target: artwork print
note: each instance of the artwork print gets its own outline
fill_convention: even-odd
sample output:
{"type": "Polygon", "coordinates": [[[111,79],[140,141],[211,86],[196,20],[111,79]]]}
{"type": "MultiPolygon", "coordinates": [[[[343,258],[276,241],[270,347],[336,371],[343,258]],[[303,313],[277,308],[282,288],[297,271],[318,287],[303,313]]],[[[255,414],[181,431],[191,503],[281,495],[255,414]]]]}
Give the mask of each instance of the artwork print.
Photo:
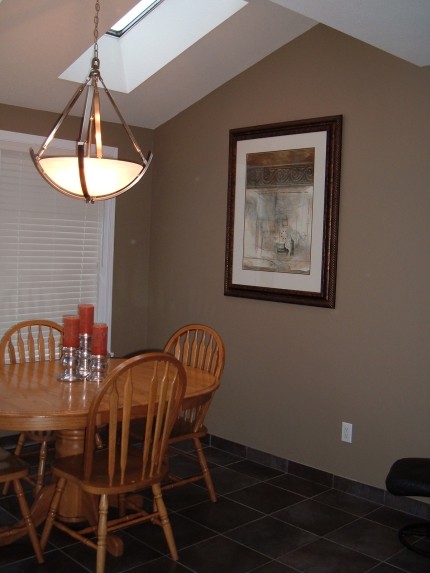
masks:
{"type": "Polygon", "coordinates": [[[247,154],[245,205],[244,244],[243,269],[287,273],[310,274],[311,256],[314,166],[315,148],[307,148],[247,154]]]}
{"type": "Polygon", "coordinates": [[[340,183],[340,165],[342,116],[328,117],[230,130],[229,175],[224,295],[335,308],[335,298],[340,183]]]}

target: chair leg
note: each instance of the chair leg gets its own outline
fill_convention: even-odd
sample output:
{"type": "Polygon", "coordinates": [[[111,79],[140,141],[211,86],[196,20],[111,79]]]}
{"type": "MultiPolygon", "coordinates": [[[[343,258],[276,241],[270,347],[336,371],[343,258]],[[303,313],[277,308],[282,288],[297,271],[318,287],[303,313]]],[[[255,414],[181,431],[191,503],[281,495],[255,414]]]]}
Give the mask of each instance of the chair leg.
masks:
{"type": "Polygon", "coordinates": [[[44,561],[42,550],[40,545],[35,526],[31,517],[31,513],[27,502],[25,498],[24,492],[20,480],[13,480],[14,489],[18,500],[23,518],[31,541],[37,560],[39,564],[43,563],[44,561]]]}
{"type": "Polygon", "coordinates": [[[207,463],[206,457],[205,457],[200,439],[194,437],[193,441],[198,459],[202,472],[205,483],[210,497],[211,501],[215,503],[217,499],[215,488],[213,482],[207,463]]]}
{"type": "MultiPolygon", "coordinates": [[[[26,438],[25,432],[21,432],[18,439],[15,449],[14,453],[19,457],[22,451],[23,446],[25,442],[25,438],[26,438]]],[[[7,495],[8,492],[10,487],[11,482],[9,481],[4,483],[3,490],[3,495],[7,495]]]]}
{"type": "Polygon", "coordinates": [[[46,546],[52,529],[59,505],[64,488],[66,480],[64,478],[60,478],[57,482],[55,491],[51,503],[42,534],[41,541],[41,545],[43,551],[46,546]]]}
{"type": "Polygon", "coordinates": [[[43,486],[45,477],[46,469],[46,464],[48,452],[48,442],[44,440],[41,444],[39,455],[39,463],[37,472],[36,483],[34,491],[35,497],[39,493],[43,486]]]}
{"type": "Polygon", "coordinates": [[[25,442],[26,436],[25,432],[21,432],[19,436],[15,450],[15,455],[20,456],[25,442]]]}
{"type": "Polygon", "coordinates": [[[176,561],[178,560],[178,555],[175,542],[172,528],[170,522],[165,504],[162,495],[161,488],[160,484],[155,484],[152,486],[152,490],[154,498],[154,504],[155,504],[160,517],[161,524],[169,549],[172,559],[176,561]]]}
{"type": "Polygon", "coordinates": [[[102,494],[100,498],[99,507],[99,517],[97,539],[97,550],[96,573],[104,573],[105,569],[106,556],[107,538],[107,517],[109,504],[108,501],[108,497],[106,494],[102,494]]]}

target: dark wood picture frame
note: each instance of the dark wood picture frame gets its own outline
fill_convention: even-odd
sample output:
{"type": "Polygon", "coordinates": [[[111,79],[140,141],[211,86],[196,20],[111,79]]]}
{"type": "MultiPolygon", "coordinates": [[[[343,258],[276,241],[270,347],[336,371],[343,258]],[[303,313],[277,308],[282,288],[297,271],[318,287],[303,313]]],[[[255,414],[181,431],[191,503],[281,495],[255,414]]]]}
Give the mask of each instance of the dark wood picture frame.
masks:
{"type": "Polygon", "coordinates": [[[224,295],[331,308],[335,308],[341,156],[342,115],[229,130],[229,176],[224,295]]]}

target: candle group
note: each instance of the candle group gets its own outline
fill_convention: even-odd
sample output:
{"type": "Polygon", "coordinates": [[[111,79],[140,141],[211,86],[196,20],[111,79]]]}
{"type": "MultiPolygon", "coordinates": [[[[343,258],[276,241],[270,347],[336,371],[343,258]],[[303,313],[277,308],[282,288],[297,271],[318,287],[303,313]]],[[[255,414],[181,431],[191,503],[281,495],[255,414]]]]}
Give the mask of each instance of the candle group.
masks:
{"type": "Polygon", "coordinates": [[[70,347],[79,348],[80,344],[79,335],[87,335],[91,337],[91,343],[90,350],[93,355],[106,356],[107,354],[108,325],[104,323],[94,323],[94,305],[88,304],[80,304],[78,307],[78,316],[64,316],[63,321],[64,326],[63,343],[63,347],[70,347]]]}

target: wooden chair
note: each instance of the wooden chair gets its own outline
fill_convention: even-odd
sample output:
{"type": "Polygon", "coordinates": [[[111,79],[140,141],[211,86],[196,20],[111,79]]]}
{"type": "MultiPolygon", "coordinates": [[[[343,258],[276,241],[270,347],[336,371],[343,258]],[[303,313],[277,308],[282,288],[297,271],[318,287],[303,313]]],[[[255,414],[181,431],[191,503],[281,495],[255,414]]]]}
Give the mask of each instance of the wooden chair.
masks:
{"type": "MultiPolygon", "coordinates": [[[[51,361],[60,358],[63,332],[63,327],[58,323],[48,320],[29,320],[20,322],[9,328],[0,341],[0,364],[11,363],[20,363],[40,361],[51,361]]],[[[22,432],[19,436],[14,455],[21,456],[24,444],[28,440],[40,444],[39,459],[37,474],[33,478],[35,496],[41,490],[45,478],[47,457],[49,444],[55,440],[55,433],[51,431],[38,430],[40,431],[22,432]]],[[[6,482],[2,493],[6,494],[10,484],[6,482]]]]}
{"type": "Polygon", "coordinates": [[[53,525],[98,551],[96,573],[103,573],[105,568],[107,533],[148,520],[162,526],[173,559],[177,560],[178,556],[160,485],[167,472],[167,455],[168,438],[179,412],[186,386],[186,375],[182,364],[169,354],[158,352],[137,356],[122,363],[109,374],[92,400],[88,414],[84,450],[83,454],[54,460],[52,467],[53,475],[59,479],[42,535],[41,546],[45,548],[53,525]],[[77,531],[55,518],[66,482],[71,482],[80,488],[86,496],[87,512],[96,496],[100,496],[99,507],[90,518],[89,526],[77,531]],[[126,494],[151,487],[153,496],[153,509],[149,512],[142,509],[126,494]],[[94,438],[97,426],[100,422],[109,424],[107,449],[97,449],[94,438]],[[144,433],[139,444],[130,440],[130,423],[136,417],[145,419],[144,433]],[[108,517],[109,501],[120,495],[120,517],[113,519],[108,517]],[[139,366],[147,364],[150,374],[145,381],[139,375],[139,366]],[[91,539],[95,532],[97,536],[97,542],[91,539]],[[128,508],[133,513],[125,513],[128,508]]]}
{"type": "MultiPolygon", "coordinates": [[[[185,365],[200,369],[208,372],[220,379],[223,371],[225,360],[225,350],[222,340],[216,331],[208,326],[196,324],[190,324],[179,329],[172,335],[166,344],[164,350],[172,354],[185,365]]],[[[213,482],[202,446],[201,439],[207,435],[208,431],[204,424],[206,415],[209,409],[214,392],[195,399],[188,409],[181,411],[176,421],[168,445],[174,445],[191,440],[193,444],[201,471],[194,475],[183,478],[176,476],[172,473],[169,474],[169,483],[163,485],[163,489],[172,489],[190,483],[202,480],[205,482],[211,501],[216,502],[216,494],[213,482]]],[[[194,457],[185,452],[174,451],[177,454],[195,461],[194,457]]]]}
{"type": "MultiPolygon", "coordinates": [[[[18,457],[4,449],[0,447],[0,483],[12,483],[16,494],[26,528],[32,544],[38,563],[43,563],[44,560],[41,548],[28,504],[26,500],[21,482],[21,479],[27,478],[29,473],[29,468],[28,464],[18,457]]],[[[0,533],[0,538],[8,536],[9,530],[3,527],[0,533]]]]}

